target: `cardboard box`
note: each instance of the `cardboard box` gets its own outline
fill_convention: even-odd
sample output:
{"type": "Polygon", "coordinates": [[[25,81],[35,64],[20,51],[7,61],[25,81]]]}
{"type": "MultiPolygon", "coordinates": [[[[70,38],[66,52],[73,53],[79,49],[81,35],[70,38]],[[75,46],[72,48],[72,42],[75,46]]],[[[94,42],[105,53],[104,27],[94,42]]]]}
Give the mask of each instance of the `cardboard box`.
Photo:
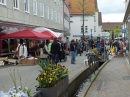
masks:
{"type": "Polygon", "coordinates": [[[23,59],[21,60],[20,61],[21,66],[22,65],[33,66],[31,65],[36,65],[37,61],[36,63],[35,59],[29,60],[25,59],[27,60],[23,59]]]}

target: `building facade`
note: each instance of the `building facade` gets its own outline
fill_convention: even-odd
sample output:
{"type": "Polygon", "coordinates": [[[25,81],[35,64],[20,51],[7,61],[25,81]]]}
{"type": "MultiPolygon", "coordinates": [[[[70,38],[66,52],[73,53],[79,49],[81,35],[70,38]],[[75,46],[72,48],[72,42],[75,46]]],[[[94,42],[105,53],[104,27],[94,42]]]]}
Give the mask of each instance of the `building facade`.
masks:
{"type": "Polygon", "coordinates": [[[63,12],[64,16],[64,23],[63,21],[64,27],[64,39],[62,40],[67,41],[68,41],[68,37],[70,34],[70,13],[69,6],[66,2],[65,0],[64,2],[64,9],[63,7],[64,11],[64,14],[63,12]]]}
{"type": "MultiPolygon", "coordinates": [[[[62,38],[65,42],[67,38],[66,38],[69,34],[70,30],[69,13],[69,8],[67,4],[66,4],[64,0],[0,0],[0,36],[2,32],[6,33],[7,34],[11,34],[9,33],[13,32],[26,29],[33,29],[37,27],[43,27],[48,28],[54,31],[55,32],[62,33],[62,38]]],[[[8,38],[8,45],[10,40],[8,38]]],[[[0,48],[0,52],[2,51],[0,48]]]]}
{"type": "Polygon", "coordinates": [[[125,6],[126,10],[125,11],[125,15],[123,21],[123,29],[126,29],[126,34],[128,34],[129,48],[128,47],[129,51],[129,55],[128,53],[129,59],[128,58],[129,62],[130,65],[130,9],[129,11],[130,7],[130,0],[126,0],[125,2],[125,6]]]}
{"type": "Polygon", "coordinates": [[[42,26],[45,27],[52,29],[59,31],[57,32],[63,31],[63,1],[61,0],[0,0],[0,25],[3,26],[11,26],[15,25],[15,27],[20,28],[25,28],[29,27],[29,28],[42,26]]]}
{"type": "MultiPolygon", "coordinates": [[[[83,27],[84,29],[84,33],[85,37],[100,37],[101,30],[102,26],[102,17],[101,12],[98,12],[97,4],[97,0],[91,0],[90,2],[86,0],[84,2],[88,2],[86,6],[87,6],[91,9],[87,9],[85,12],[84,21],[84,27],[82,26],[83,24],[83,13],[76,8],[75,7],[76,5],[79,9],[81,7],[80,4],[76,4],[79,3],[75,1],[75,2],[72,0],[67,0],[68,4],[69,2],[70,8],[70,29],[71,27],[70,31],[71,35],[69,36],[69,40],[76,39],[81,39],[81,38],[83,35],[83,27]]],[[[78,1],[81,3],[83,3],[82,1],[78,1]]]]}
{"type": "MultiPolygon", "coordinates": [[[[84,35],[90,37],[91,37],[92,34],[92,37],[100,37],[101,30],[101,26],[98,21],[99,19],[99,13],[97,12],[95,12],[95,14],[91,16],[92,15],[85,15],[84,30],[84,35]]],[[[71,15],[70,19],[71,23],[71,31],[70,29],[71,33],[71,34],[69,38],[71,39],[69,40],[74,39],[80,39],[83,34],[82,31],[82,26],[83,22],[82,15],[71,15]]]]}

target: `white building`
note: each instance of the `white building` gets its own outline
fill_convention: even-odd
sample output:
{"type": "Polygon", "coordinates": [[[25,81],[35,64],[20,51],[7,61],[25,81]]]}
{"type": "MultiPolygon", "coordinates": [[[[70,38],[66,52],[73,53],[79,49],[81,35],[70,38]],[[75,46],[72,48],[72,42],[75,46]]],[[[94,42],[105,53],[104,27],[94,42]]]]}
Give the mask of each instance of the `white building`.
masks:
{"type": "MultiPolygon", "coordinates": [[[[89,13],[86,13],[85,17],[84,18],[84,35],[87,36],[91,37],[92,34],[92,37],[100,37],[102,27],[102,23],[101,12],[98,12],[97,9],[98,9],[97,6],[97,0],[92,0],[91,4],[93,4],[92,6],[90,5],[93,11],[92,13],[94,14],[89,15],[89,13]]],[[[77,10],[79,9],[75,9],[71,8],[70,11],[70,16],[71,14],[70,19],[70,23],[71,21],[70,26],[70,31],[71,35],[69,36],[69,40],[76,39],[81,39],[82,35],[83,35],[82,33],[83,17],[82,13],[78,11],[77,10]]],[[[74,2],[71,0],[67,0],[70,5],[73,6],[74,2]]]]}
{"type": "MultiPolygon", "coordinates": [[[[84,32],[85,36],[90,36],[91,38],[91,33],[93,37],[100,37],[101,31],[101,25],[99,25],[99,14],[101,13],[95,12],[95,15],[90,16],[88,15],[85,16],[84,28],[84,32]]],[[[71,25],[70,23],[71,27],[71,31],[70,29],[71,34],[69,38],[71,39],[69,40],[74,39],[80,39],[83,34],[82,33],[82,26],[83,22],[82,19],[82,15],[71,15],[71,19],[70,17],[71,21],[71,25]]]]}

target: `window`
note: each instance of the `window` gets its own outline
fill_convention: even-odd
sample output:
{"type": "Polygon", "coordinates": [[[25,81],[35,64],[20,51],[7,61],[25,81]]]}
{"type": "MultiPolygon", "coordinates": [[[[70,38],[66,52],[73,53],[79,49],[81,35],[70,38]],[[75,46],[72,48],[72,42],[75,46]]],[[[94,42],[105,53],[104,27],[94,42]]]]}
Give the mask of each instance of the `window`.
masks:
{"type": "Polygon", "coordinates": [[[2,5],[6,5],[6,0],[0,0],[0,4],[2,5]]]}
{"type": "Polygon", "coordinates": [[[29,14],[29,0],[24,0],[24,2],[25,12],[28,12],[29,14]]]}
{"type": "Polygon", "coordinates": [[[13,4],[14,9],[18,9],[19,11],[19,0],[13,0],[14,6],[13,4]]]}
{"type": "Polygon", "coordinates": [[[94,22],[96,22],[96,17],[94,15],[94,22]]]}
{"type": "Polygon", "coordinates": [[[73,22],[73,19],[72,18],[74,17],[70,16],[70,22],[73,22]]]}
{"type": "Polygon", "coordinates": [[[63,2],[64,1],[60,0],[60,6],[63,7],[63,2]]]}
{"type": "MultiPolygon", "coordinates": [[[[84,16],[84,21],[88,21],[87,18],[87,16],[84,16]]],[[[83,17],[82,15],[80,21],[83,21],[83,17]]]]}
{"type": "Polygon", "coordinates": [[[50,7],[46,6],[46,18],[49,19],[49,8],[50,7]]]}
{"type": "Polygon", "coordinates": [[[37,0],[33,0],[33,14],[36,15],[37,15],[37,0]]]}
{"type": "Polygon", "coordinates": [[[53,9],[51,9],[51,20],[53,20],[53,9]]]}
{"type": "Polygon", "coordinates": [[[83,33],[83,26],[81,26],[81,33],[83,33]]]}
{"type": "Polygon", "coordinates": [[[42,2],[40,5],[40,9],[41,17],[44,17],[44,4],[42,2]]]}
{"type": "Polygon", "coordinates": [[[63,24],[63,15],[61,13],[61,24],[63,24]]]}
{"type": "Polygon", "coordinates": [[[56,3],[56,0],[53,1],[56,3]]]}
{"type": "Polygon", "coordinates": [[[60,23],[60,13],[58,13],[58,23],[60,23]]]}
{"type": "Polygon", "coordinates": [[[85,33],[88,33],[88,26],[85,26],[85,33]]]}
{"type": "Polygon", "coordinates": [[[96,32],[96,26],[94,26],[94,32],[96,32]]]}
{"type": "Polygon", "coordinates": [[[55,10],[55,22],[57,22],[57,12],[55,10]]]}
{"type": "Polygon", "coordinates": [[[57,0],[57,3],[60,7],[60,0],[57,0]]]}

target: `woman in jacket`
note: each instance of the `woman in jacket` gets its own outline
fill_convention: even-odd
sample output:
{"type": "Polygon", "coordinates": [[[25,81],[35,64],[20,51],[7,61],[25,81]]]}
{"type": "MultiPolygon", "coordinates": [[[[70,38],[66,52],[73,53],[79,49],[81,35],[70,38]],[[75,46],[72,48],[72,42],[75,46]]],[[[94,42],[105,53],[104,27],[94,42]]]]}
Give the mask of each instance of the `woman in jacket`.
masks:
{"type": "Polygon", "coordinates": [[[75,55],[76,47],[74,41],[75,40],[72,40],[70,46],[71,58],[71,64],[75,64],[75,55]]]}
{"type": "Polygon", "coordinates": [[[48,50],[45,42],[43,42],[41,46],[40,44],[40,56],[41,60],[43,60],[44,62],[44,60],[48,61],[47,58],[48,60],[48,56],[50,53],[48,50]],[[45,53],[45,51],[46,51],[46,52],[45,53]]]}

